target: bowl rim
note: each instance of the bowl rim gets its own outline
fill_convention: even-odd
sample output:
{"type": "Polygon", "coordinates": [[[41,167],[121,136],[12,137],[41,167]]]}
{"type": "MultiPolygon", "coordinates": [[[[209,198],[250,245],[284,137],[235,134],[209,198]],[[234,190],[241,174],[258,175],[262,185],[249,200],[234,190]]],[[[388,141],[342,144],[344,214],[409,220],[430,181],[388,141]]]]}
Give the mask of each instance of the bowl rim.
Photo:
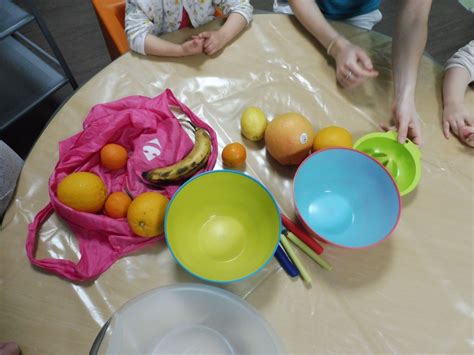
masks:
{"type": "Polygon", "coordinates": [[[309,155],[298,167],[293,179],[292,185],[293,191],[293,201],[296,213],[303,226],[315,236],[325,242],[329,244],[348,249],[365,249],[373,247],[390,237],[398,226],[400,220],[402,207],[402,202],[399,189],[394,179],[384,166],[374,158],[363,152],[352,148],[340,147],[333,147],[319,150],[309,155]],[[382,168],[385,173],[389,176],[390,180],[395,188],[397,194],[398,208],[397,218],[392,228],[385,237],[371,244],[362,246],[349,246],[333,242],[322,234],[318,233],[312,228],[309,225],[301,213],[296,202],[295,183],[298,173],[305,162],[314,156],[332,150],[344,150],[351,151],[366,157],[373,161],[382,168]]]}
{"type": "Polygon", "coordinates": [[[206,175],[213,174],[229,173],[239,175],[249,179],[256,183],[267,193],[276,209],[278,216],[281,216],[281,211],[271,191],[265,187],[262,183],[255,178],[251,176],[241,172],[228,169],[221,169],[217,170],[212,170],[197,174],[182,185],[179,188],[174,194],[167,206],[164,221],[164,231],[167,248],[177,263],[185,270],[192,275],[203,281],[224,284],[242,281],[254,275],[264,268],[269,263],[273,257],[280,242],[280,238],[282,227],[281,217],[278,218],[279,227],[278,230],[278,236],[276,244],[270,256],[259,268],[247,275],[236,279],[224,280],[219,280],[209,279],[195,273],[188,268],[177,258],[170,245],[168,238],[168,230],[167,228],[169,211],[175,199],[181,191],[183,189],[192,182],[206,175]]]}
{"type": "MultiPolygon", "coordinates": [[[[121,306],[114,311],[102,328],[113,328],[121,320],[116,317],[121,312],[125,312],[131,307],[141,302],[148,297],[154,294],[162,294],[167,292],[180,291],[188,292],[191,291],[202,293],[210,294],[214,297],[225,299],[226,303],[233,303],[236,307],[245,309],[253,318],[253,321],[260,325],[262,330],[264,329],[268,336],[272,341],[274,347],[278,350],[278,354],[285,354],[286,348],[280,336],[264,315],[245,299],[230,291],[216,286],[192,282],[185,282],[159,286],[132,297],[124,302],[121,306]]],[[[93,354],[97,354],[104,339],[99,339],[96,350],[93,354]]],[[[110,341],[112,336],[109,335],[110,339],[107,345],[110,346],[110,341]]],[[[91,353],[94,348],[92,346],[91,353]]]]}
{"type": "MultiPolygon", "coordinates": [[[[413,142],[407,138],[406,143],[400,145],[408,152],[408,153],[413,160],[415,167],[415,175],[409,185],[402,190],[400,188],[399,191],[401,196],[405,196],[411,192],[416,188],[420,181],[421,177],[421,152],[417,146],[413,142]]],[[[360,151],[359,147],[361,144],[374,138],[383,138],[389,140],[398,142],[398,135],[396,131],[390,130],[386,132],[373,132],[365,135],[359,138],[354,144],[353,148],[360,151]]]]}

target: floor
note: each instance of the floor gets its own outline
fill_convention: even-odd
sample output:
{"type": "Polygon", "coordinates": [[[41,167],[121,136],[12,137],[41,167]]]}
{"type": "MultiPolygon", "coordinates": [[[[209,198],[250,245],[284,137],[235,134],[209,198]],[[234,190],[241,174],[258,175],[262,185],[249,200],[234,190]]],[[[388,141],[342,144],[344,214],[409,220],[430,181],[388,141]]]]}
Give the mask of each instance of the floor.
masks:
{"type": "MultiPolygon", "coordinates": [[[[78,83],[82,85],[103,68],[111,62],[90,0],[35,0],[34,2],[39,9],[52,34],[56,40],[78,83]]],[[[435,0],[433,4],[429,25],[429,35],[426,52],[442,64],[455,50],[474,38],[474,14],[467,11],[454,0],[435,0]]],[[[73,93],[72,87],[68,86],[58,91],[19,120],[8,129],[0,133],[0,138],[8,144],[21,156],[25,158],[37,138],[48,121],[64,100],[73,93]]],[[[390,36],[396,16],[398,1],[382,0],[381,10],[385,19],[373,29],[390,36]]],[[[22,29],[22,33],[46,49],[47,45],[34,22],[22,29]]],[[[250,0],[256,9],[267,11],[272,11],[272,0],[250,0]]],[[[22,0],[17,0],[18,4],[23,5],[22,0]]]]}

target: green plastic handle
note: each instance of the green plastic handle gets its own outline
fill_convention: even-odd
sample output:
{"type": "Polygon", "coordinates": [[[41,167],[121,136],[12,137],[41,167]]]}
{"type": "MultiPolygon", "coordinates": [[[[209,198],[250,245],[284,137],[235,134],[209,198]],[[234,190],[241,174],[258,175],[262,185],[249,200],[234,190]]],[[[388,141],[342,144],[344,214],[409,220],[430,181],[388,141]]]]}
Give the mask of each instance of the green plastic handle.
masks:
{"type": "Polygon", "coordinates": [[[281,234],[281,241],[287,253],[300,273],[301,277],[302,277],[303,281],[310,285],[311,285],[312,281],[312,280],[309,274],[299,258],[297,256],[294,250],[291,246],[289,241],[288,240],[285,235],[281,234]]]}
{"type": "Polygon", "coordinates": [[[289,240],[295,244],[297,246],[310,257],[324,269],[329,271],[333,268],[332,267],[327,261],[317,254],[304,243],[299,239],[292,233],[288,232],[287,236],[289,240]]]}

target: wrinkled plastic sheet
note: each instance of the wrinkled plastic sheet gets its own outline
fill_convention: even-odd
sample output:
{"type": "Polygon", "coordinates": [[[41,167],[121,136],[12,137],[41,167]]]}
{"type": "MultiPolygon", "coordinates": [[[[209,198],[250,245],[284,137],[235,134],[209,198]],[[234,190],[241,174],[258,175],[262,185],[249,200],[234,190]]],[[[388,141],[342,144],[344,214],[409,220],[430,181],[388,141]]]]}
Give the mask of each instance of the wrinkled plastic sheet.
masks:
{"type": "MultiPolygon", "coordinates": [[[[357,138],[378,128],[379,123],[389,121],[392,90],[389,37],[340,24],[335,24],[343,34],[369,51],[380,74],[378,78],[353,91],[344,91],[337,86],[333,67],[322,50],[291,17],[283,15],[257,15],[248,29],[219,55],[211,59],[204,56],[176,59],[150,58],[128,53],[104,69],[77,91],[59,111],[39,139],[27,160],[20,178],[13,204],[7,212],[0,238],[0,341],[17,341],[26,354],[87,353],[101,326],[128,300],[154,287],[182,282],[200,282],[180,268],[162,242],[120,260],[93,283],[75,284],[33,268],[29,263],[24,250],[27,225],[48,201],[47,181],[58,158],[58,142],[81,130],[81,125],[91,106],[131,95],[155,96],[170,87],[178,98],[214,127],[219,137],[219,149],[231,142],[243,140],[239,128],[240,112],[248,105],[260,106],[270,117],[289,111],[300,112],[310,119],[316,129],[333,124],[344,126],[357,138]]],[[[416,94],[418,111],[422,119],[424,137],[422,178],[417,190],[404,198],[400,224],[392,237],[370,250],[348,250],[327,246],[324,255],[334,267],[331,272],[325,271],[304,255],[299,253],[314,280],[310,289],[299,279],[290,279],[275,261],[253,277],[243,282],[222,286],[252,303],[271,324],[290,353],[472,353],[474,348],[473,325],[473,152],[454,139],[444,140],[440,124],[442,68],[425,56],[421,62],[416,94]]],[[[294,218],[291,183],[295,169],[278,166],[267,154],[262,144],[245,141],[248,157],[245,172],[261,180],[274,194],[284,212],[294,218]]],[[[75,238],[54,214],[43,226],[39,237],[37,257],[62,257],[78,261],[79,253],[75,238]]],[[[170,36],[176,42],[190,35],[191,29],[170,36]]],[[[469,92],[465,99],[474,110],[474,94],[469,92]]]]}

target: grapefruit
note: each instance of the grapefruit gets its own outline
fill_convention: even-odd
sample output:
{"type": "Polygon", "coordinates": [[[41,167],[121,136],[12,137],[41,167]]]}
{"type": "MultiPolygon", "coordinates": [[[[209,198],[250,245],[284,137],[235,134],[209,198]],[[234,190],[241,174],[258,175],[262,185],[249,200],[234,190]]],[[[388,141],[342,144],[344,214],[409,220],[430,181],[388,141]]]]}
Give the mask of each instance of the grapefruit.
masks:
{"type": "Polygon", "coordinates": [[[314,130],[309,120],[302,115],[297,113],[288,113],[275,117],[268,125],[265,132],[265,143],[268,151],[273,158],[283,165],[297,165],[306,158],[309,153],[313,143],[314,135],[314,130]]]}

